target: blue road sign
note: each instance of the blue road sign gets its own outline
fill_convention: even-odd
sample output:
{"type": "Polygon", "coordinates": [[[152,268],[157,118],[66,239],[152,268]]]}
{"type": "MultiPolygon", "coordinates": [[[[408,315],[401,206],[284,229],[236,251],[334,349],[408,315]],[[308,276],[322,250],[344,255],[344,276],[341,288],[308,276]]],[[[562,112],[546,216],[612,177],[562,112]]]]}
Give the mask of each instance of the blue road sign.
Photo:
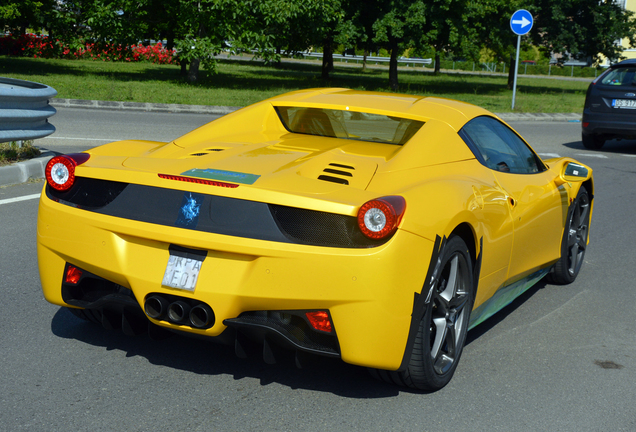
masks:
{"type": "Polygon", "coordinates": [[[533,23],[533,18],[531,14],[527,10],[521,9],[515,12],[512,16],[510,22],[510,26],[513,32],[519,36],[524,35],[528,33],[532,27],[533,23]]]}

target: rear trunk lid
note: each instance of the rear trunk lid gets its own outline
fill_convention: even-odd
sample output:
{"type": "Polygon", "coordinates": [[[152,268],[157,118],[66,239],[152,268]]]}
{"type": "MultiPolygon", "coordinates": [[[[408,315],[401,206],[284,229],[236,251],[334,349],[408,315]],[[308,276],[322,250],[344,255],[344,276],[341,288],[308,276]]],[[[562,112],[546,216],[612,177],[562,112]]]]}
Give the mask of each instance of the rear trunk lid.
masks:
{"type": "Polygon", "coordinates": [[[221,142],[208,142],[185,148],[170,144],[157,151],[126,159],[122,165],[130,169],[172,175],[194,177],[250,185],[265,189],[307,193],[326,193],[345,186],[365,190],[369,184],[380,164],[386,163],[401,147],[392,145],[344,140],[333,138],[287,134],[276,140],[259,143],[221,142]]]}

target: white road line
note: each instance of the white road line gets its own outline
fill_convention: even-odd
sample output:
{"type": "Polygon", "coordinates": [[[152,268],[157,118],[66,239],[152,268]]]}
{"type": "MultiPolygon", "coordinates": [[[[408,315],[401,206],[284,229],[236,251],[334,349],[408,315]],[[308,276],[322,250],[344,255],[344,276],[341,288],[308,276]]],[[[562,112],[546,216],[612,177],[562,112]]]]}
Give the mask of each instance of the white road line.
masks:
{"type": "Polygon", "coordinates": [[[621,156],[630,157],[636,157],[636,155],[630,154],[621,154],[621,156]]]}
{"type": "Polygon", "coordinates": [[[39,198],[41,194],[39,193],[35,194],[23,196],[19,197],[0,200],[0,205],[29,200],[35,199],[39,198]]]}
{"type": "Polygon", "coordinates": [[[109,139],[103,138],[105,139],[93,138],[69,137],[49,136],[43,138],[46,139],[50,139],[71,140],[75,140],[96,141],[107,141],[105,142],[121,141],[121,139],[115,139],[107,138],[109,139]]]}
{"type": "Polygon", "coordinates": [[[537,154],[543,157],[551,158],[555,158],[560,157],[560,155],[555,153],[539,153],[537,154]]]}
{"type": "Polygon", "coordinates": [[[584,154],[576,154],[576,156],[586,157],[599,158],[608,159],[608,156],[603,155],[599,154],[593,154],[588,153],[584,154]]]}

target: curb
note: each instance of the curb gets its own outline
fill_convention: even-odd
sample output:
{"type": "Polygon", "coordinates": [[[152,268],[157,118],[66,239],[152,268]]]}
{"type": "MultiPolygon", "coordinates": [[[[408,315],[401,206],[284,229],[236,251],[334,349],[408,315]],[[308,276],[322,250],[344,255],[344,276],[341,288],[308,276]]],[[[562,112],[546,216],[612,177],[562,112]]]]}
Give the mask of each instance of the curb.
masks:
{"type": "Polygon", "coordinates": [[[553,113],[549,114],[543,113],[495,113],[499,118],[507,122],[514,121],[555,122],[580,122],[582,118],[582,114],[576,113],[553,113]]]}
{"type": "Polygon", "coordinates": [[[17,163],[4,167],[0,167],[0,186],[5,186],[23,183],[28,181],[30,179],[39,179],[44,177],[44,172],[47,162],[56,154],[53,152],[46,152],[41,155],[33,159],[26,161],[17,163]]]}
{"type": "MultiPolygon", "coordinates": [[[[196,105],[145,103],[114,101],[105,101],[55,98],[50,101],[51,106],[57,107],[103,109],[131,111],[158,112],[175,113],[191,113],[202,114],[225,115],[235,111],[243,107],[196,105]]],[[[572,122],[581,120],[582,115],[578,113],[555,113],[551,114],[539,113],[494,113],[500,118],[505,121],[555,121],[572,122]]]]}
{"type": "Polygon", "coordinates": [[[225,115],[237,110],[242,107],[195,105],[171,104],[147,103],[112,101],[84,100],[55,98],[50,100],[50,104],[55,107],[80,108],[102,109],[132,111],[156,112],[179,113],[191,113],[206,114],[225,115]]]}

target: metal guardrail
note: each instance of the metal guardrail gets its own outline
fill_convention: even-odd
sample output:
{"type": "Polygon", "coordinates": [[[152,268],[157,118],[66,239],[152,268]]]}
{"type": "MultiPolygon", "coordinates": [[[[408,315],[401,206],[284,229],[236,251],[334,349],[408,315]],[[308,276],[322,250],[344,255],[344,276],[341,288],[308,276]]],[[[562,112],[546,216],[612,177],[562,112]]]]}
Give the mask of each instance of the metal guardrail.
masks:
{"type": "Polygon", "coordinates": [[[0,77],[0,142],[6,142],[28,140],[45,137],[55,132],[55,128],[47,119],[56,113],[56,109],[49,104],[49,100],[57,95],[57,91],[49,86],[33,82],[15,79],[0,77]]]}
{"type": "MultiPolygon", "coordinates": [[[[414,64],[412,65],[420,64],[423,66],[427,65],[431,65],[434,61],[432,59],[410,58],[399,58],[397,63],[414,64]]],[[[333,54],[333,60],[339,59],[342,63],[342,61],[356,61],[356,63],[363,61],[365,57],[356,55],[351,55],[333,54]]],[[[367,56],[365,60],[369,63],[375,62],[376,63],[386,63],[390,62],[390,58],[388,57],[367,56]]],[[[311,57],[322,58],[324,53],[312,52],[302,52],[301,54],[305,57],[311,57]]]]}

